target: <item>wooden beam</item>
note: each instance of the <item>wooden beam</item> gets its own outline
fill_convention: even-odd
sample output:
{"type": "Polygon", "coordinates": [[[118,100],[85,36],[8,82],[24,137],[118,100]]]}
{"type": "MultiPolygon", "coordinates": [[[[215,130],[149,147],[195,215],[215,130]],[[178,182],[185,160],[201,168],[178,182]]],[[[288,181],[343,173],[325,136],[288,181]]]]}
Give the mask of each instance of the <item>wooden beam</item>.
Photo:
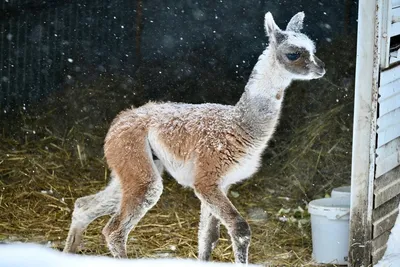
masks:
{"type": "Polygon", "coordinates": [[[389,65],[389,50],[390,46],[391,26],[391,0],[380,0],[382,1],[377,12],[379,17],[378,18],[378,24],[379,29],[377,39],[379,39],[380,49],[380,64],[382,68],[387,68],[389,65]]]}
{"type": "Polygon", "coordinates": [[[400,35],[400,22],[399,22],[392,24],[390,28],[390,37],[397,36],[395,35],[400,35]]]}
{"type": "Polygon", "coordinates": [[[356,62],[356,77],[355,92],[352,161],[351,188],[350,238],[349,265],[354,267],[369,266],[372,260],[371,254],[373,193],[373,188],[375,164],[376,125],[377,111],[379,68],[380,61],[379,54],[379,49],[382,44],[379,37],[381,33],[379,22],[380,18],[377,14],[381,11],[383,3],[379,0],[365,0],[359,2],[358,25],[357,55],[356,62]]]}
{"type": "Polygon", "coordinates": [[[375,182],[375,186],[374,195],[375,195],[374,208],[376,208],[380,206],[398,195],[400,195],[400,179],[398,179],[398,178],[400,174],[400,166],[397,166],[397,167],[378,178],[375,182]]]}

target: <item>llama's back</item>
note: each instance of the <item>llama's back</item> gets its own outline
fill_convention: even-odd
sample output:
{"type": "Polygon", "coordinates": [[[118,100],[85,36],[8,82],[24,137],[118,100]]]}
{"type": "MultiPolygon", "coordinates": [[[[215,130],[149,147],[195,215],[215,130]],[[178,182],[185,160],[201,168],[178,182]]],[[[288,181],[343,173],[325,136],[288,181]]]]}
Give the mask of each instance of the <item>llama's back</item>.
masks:
{"type": "Polygon", "coordinates": [[[113,122],[106,137],[106,145],[112,139],[120,139],[122,134],[130,132],[132,142],[135,138],[144,138],[150,136],[155,137],[172,151],[179,150],[185,151],[186,153],[175,156],[185,157],[192,152],[206,147],[211,148],[220,149],[226,134],[234,135],[238,130],[234,115],[234,106],[215,104],[192,104],[170,103],[154,103],[152,102],[138,108],[129,109],[120,113],[113,122]]]}
{"type": "MultiPolygon", "coordinates": [[[[221,176],[245,155],[252,144],[250,136],[239,126],[234,107],[216,104],[190,104],[168,103],[150,103],[139,108],[126,110],[119,114],[111,126],[106,139],[105,150],[107,160],[111,168],[115,164],[125,164],[122,162],[135,162],[134,158],[121,159],[121,155],[125,155],[123,151],[132,150],[143,140],[147,140],[152,153],[159,158],[170,173],[183,185],[193,187],[194,179],[197,164],[204,164],[213,166],[221,172],[221,176]],[[210,162],[198,163],[206,160],[210,162]]],[[[136,154],[131,152],[132,157],[136,154]]]]}

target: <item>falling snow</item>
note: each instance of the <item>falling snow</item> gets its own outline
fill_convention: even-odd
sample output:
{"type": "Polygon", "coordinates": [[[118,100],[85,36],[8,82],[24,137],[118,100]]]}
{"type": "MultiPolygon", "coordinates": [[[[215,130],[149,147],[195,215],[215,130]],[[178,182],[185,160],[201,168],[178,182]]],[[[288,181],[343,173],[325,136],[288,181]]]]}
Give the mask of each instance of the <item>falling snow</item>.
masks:
{"type": "MultiPolygon", "coordinates": [[[[55,106],[60,109],[53,113],[63,124],[66,118],[74,118],[74,125],[53,131],[52,125],[23,127],[17,128],[28,143],[49,136],[51,131],[65,139],[75,139],[75,131],[69,135],[68,131],[82,128],[87,136],[81,138],[86,150],[94,149],[93,158],[101,154],[102,130],[106,129],[105,122],[110,123],[113,116],[124,108],[145,103],[150,100],[159,101],[181,101],[193,103],[213,102],[233,104],[238,100],[259,54],[267,45],[263,22],[255,18],[262,18],[265,9],[246,1],[240,3],[219,0],[210,9],[204,2],[188,1],[184,6],[168,0],[161,6],[143,7],[141,36],[136,25],[137,10],[122,10],[116,4],[106,10],[99,8],[89,10],[82,3],[76,21],[69,20],[69,3],[65,11],[62,6],[57,10],[59,16],[27,16],[33,20],[28,22],[27,35],[23,34],[24,26],[24,16],[10,22],[11,27],[5,24],[3,47],[8,52],[0,58],[1,109],[4,117],[11,117],[19,112],[28,118],[38,107],[55,106]],[[55,95],[57,99],[50,105],[47,98],[55,95]],[[65,97],[65,104],[53,104],[65,97]]],[[[284,142],[290,143],[297,138],[297,124],[305,126],[313,118],[324,118],[325,107],[347,105],[353,96],[353,80],[354,60],[347,56],[352,48],[337,37],[344,32],[343,22],[334,13],[338,4],[318,1],[311,9],[311,2],[304,2],[307,32],[318,38],[317,51],[324,45],[332,48],[332,53],[323,52],[321,58],[330,64],[327,75],[323,80],[306,83],[293,83],[292,97],[284,100],[288,107],[294,106],[299,107],[295,112],[285,114],[274,147],[267,151],[267,158],[276,158],[275,153],[281,153],[279,145],[284,142]],[[339,55],[347,59],[349,67],[337,60],[339,55]],[[343,51],[335,50],[335,45],[340,42],[340,46],[343,51]],[[296,91],[296,86],[303,88],[296,91]]],[[[272,220],[286,222],[291,219],[287,215],[267,217],[266,208],[259,204],[246,210],[248,218],[256,220],[272,220]]],[[[284,206],[291,205],[294,199],[287,197],[287,189],[266,187],[260,178],[258,185],[268,196],[272,196],[284,206]]],[[[293,3],[278,2],[266,5],[282,17],[276,18],[283,30],[293,3]]],[[[337,174],[330,176],[329,169],[323,169],[327,160],[321,159],[312,181],[341,178],[337,174]]],[[[170,252],[159,252],[158,256],[174,256],[181,243],[173,243],[164,249],[170,252]]],[[[211,130],[198,121],[201,112],[193,108],[191,115],[193,121],[198,123],[198,131],[211,130]]],[[[229,192],[229,197],[242,201],[246,194],[240,189],[229,192]]],[[[44,198],[51,198],[59,192],[55,190],[38,188],[35,193],[50,195],[44,198]]],[[[336,153],[340,153],[340,157],[350,158],[351,153],[339,144],[336,153]]],[[[219,152],[227,147],[225,142],[214,142],[211,148],[219,152]]],[[[355,19],[351,20],[347,36],[355,37],[355,19]]],[[[344,124],[352,119],[352,115],[346,110],[339,120],[344,124]]],[[[41,149],[49,153],[56,149],[48,141],[41,149]]],[[[300,159],[289,162],[299,170],[304,162],[300,159]]],[[[312,149],[324,149],[320,143],[313,143],[312,149]]],[[[340,126],[343,132],[349,132],[349,125],[340,126]]],[[[38,174],[38,170],[27,170],[28,175],[38,174]]],[[[316,190],[321,185],[317,182],[310,185],[316,190]]],[[[329,139],[329,133],[315,140],[329,139]]],[[[342,168],[343,176],[348,175],[349,169],[342,168]]],[[[264,163],[267,169],[277,162],[264,163]]],[[[72,152],[67,155],[77,154],[75,144],[72,152]]],[[[3,157],[14,157],[13,151],[3,157]]],[[[214,104],[207,104],[204,108],[212,108],[214,104]]],[[[269,173],[268,177],[282,174],[269,173]]],[[[57,197],[62,203],[65,197],[57,197]]],[[[66,197],[69,206],[72,199],[66,197]]],[[[56,245],[49,241],[48,246],[56,245]]],[[[181,118],[178,112],[174,116],[181,118]]],[[[253,191],[252,185],[246,185],[253,191]]],[[[308,180],[303,183],[309,186],[308,180]]]]}

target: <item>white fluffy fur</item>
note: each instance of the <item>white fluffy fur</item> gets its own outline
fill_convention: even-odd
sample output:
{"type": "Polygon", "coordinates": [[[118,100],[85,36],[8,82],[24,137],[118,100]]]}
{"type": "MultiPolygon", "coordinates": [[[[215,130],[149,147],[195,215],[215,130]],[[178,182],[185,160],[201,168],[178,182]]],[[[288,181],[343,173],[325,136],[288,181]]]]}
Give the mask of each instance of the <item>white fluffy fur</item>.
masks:
{"type": "Polygon", "coordinates": [[[252,151],[248,151],[244,157],[239,161],[239,164],[236,164],[222,179],[220,186],[222,188],[226,188],[233,184],[237,183],[249,177],[256,172],[260,165],[260,160],[263,149],[253,149],[252,151]]]}
{"type": "Polygon", "coordinates": [[[162,143],[159,139],[156,131],[150,129],[148,137],[149,143],[153,150],[157,151],[157,155],[163,164],[166,169],[175,179],[178,183],[184,186],[193,188],[194,180],[194,172],[195,174],[194,165],[194,160],[185,161],[185,162],[175,158],[162,143]]]}
{"type": "Polygon", "coordinates": [[[314,52],[316,48],[314,42],[304,35],[302,34],[291,33],[291,31],[288,35],[288,37],[287,42],[298,47],[302,47],[309,51],[314,52]]]}
{"type": "Polygon", "coordinates": [[[253,76],[249,80],[246,86],[246,90],[250,93],[250,96],[256,98],[260,96],[273,100],[278,109],[283,100],[283,98],[279,99],[275,97],[277,92],[289,86],[293,79],[293,75],[282,66],[278,64],[272,59],[273,55],[270,49],[266,49],[260,56],[256,65],[253,70],[253,76]]]}

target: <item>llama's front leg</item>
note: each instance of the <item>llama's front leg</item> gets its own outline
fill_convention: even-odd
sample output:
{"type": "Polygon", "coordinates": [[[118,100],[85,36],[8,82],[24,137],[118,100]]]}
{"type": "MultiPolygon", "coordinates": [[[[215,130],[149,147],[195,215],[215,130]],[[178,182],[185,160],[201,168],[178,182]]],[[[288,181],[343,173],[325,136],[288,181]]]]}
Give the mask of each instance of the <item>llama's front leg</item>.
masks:
{"type": "Polygon", "coordinates": [[[213,215],[207,205],[202,203],[201,206],[201,211],[199,228],[198,237],[198,256],[199,260],[206,261],[210,260],[213,249],[215,248],[218,242],[220,231],[220,223],[218,219],[213,215]]]}
{"type": "Polygon", "coordinates": [[[96,194],[79,198],[75,202],[74,208],[72,216],[72,220],[64,248],[64,252],[75,253],[81,241],[83,233],[89,224],[98,217],[115,213],[118,209],[121,198],[121,189],[118,181],[112,174],[112,180],[106,188],[96,194]]]}
{"type": "Polygon", "coordinates": [[[251,233],[249,225],[239,213],[227,197],[218,186],[210,181],[217,181],[218,177],[214,179],[210,176],[205,175],[201,177],[207,178],[195,183],[195,191],[204,206],[205,204],[211,211],[213,215],[220,219],[223,225],[227,228],[228,232],[231,237],[234,253],[236,263],[248,263],[248,251],[250,243],[250,239],[251,233]]]}

